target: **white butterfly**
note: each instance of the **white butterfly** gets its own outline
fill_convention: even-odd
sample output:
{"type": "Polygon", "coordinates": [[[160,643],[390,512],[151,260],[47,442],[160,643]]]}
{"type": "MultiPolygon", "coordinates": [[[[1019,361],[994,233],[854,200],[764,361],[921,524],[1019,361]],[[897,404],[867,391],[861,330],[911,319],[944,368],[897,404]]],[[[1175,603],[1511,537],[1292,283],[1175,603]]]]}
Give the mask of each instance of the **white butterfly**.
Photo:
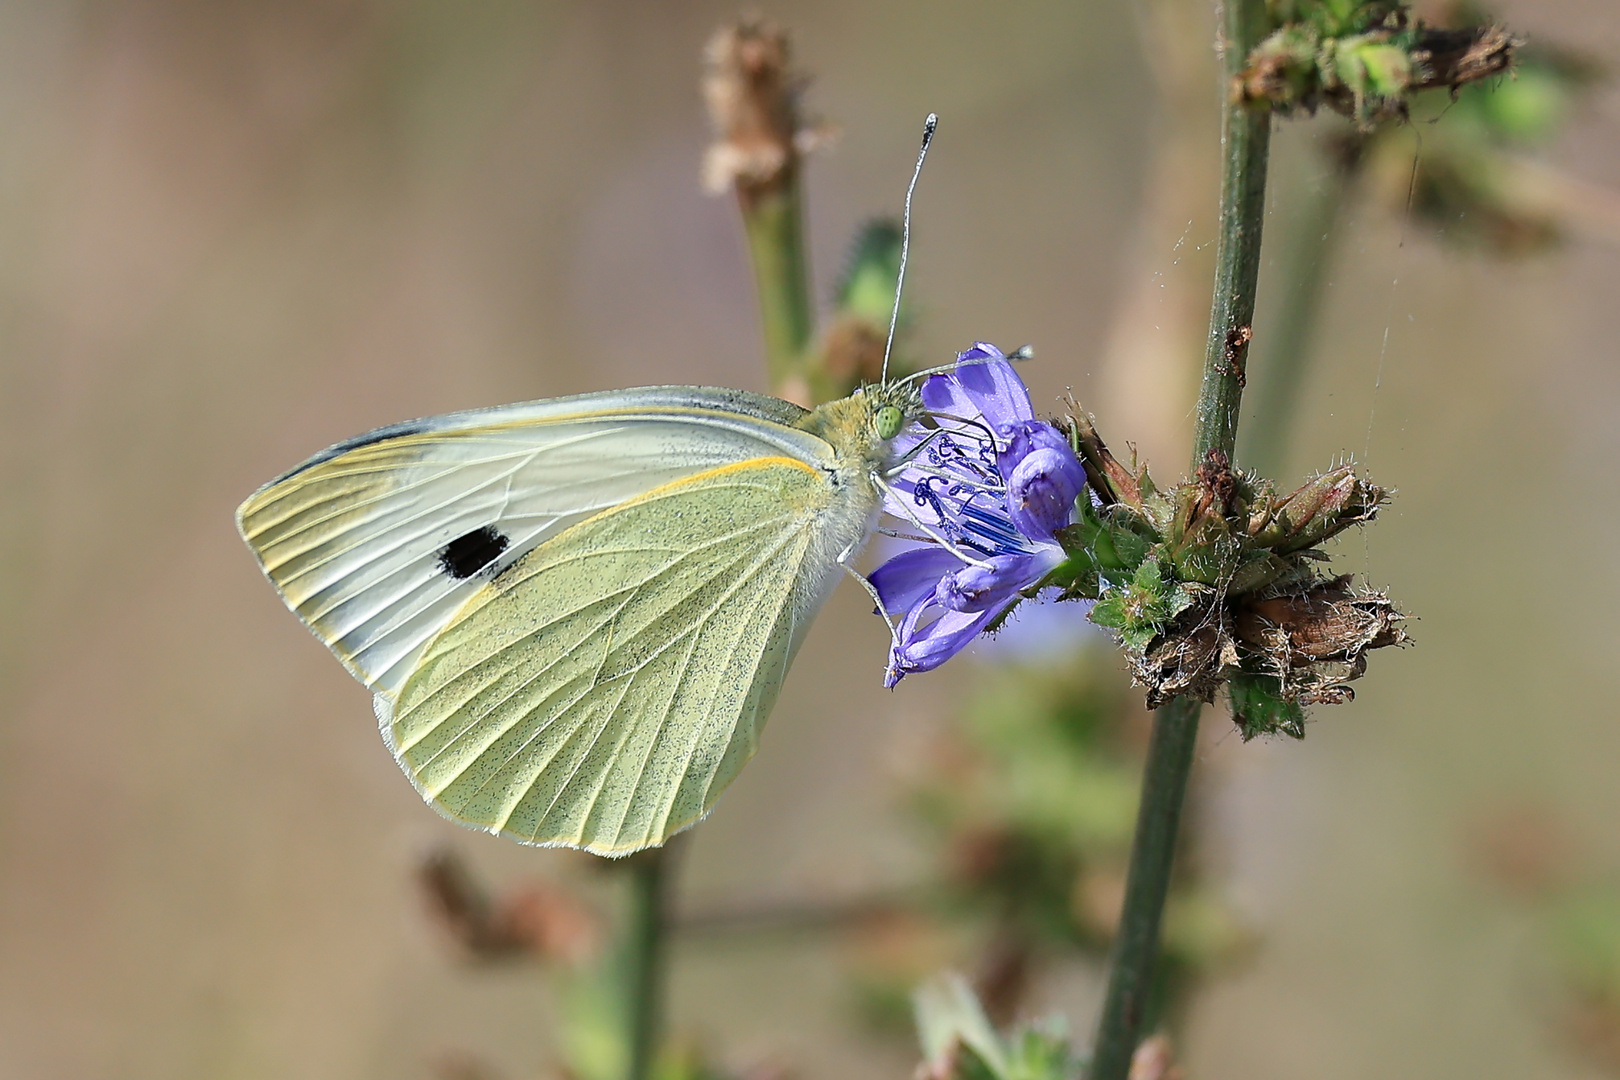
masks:
{"type": "Polygon", "coordinates": [[[876,525],[895,435],[923,409],[913,385],[889,382],[809,411],[782,400],[733,390],[660,386],[446,415],[387,427],[331,447],[253,494],[238,511],[238,528],[287,604],[374,695],[384,741],[426,800],[452,819],[527,842],[619,855],[659,843],[701,818],[758,747],[759,734],[812,618],[876,525]]]}

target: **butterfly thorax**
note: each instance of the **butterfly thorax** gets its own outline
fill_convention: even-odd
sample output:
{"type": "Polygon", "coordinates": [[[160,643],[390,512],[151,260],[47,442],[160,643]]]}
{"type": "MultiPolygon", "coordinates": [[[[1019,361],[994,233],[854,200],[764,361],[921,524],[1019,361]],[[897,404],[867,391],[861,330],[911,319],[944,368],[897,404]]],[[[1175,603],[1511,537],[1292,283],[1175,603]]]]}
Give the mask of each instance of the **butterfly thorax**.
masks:
{"type": "Polygon", "coordinates": [[[924,410],[919,392],[913,384],[888,383],[865,386],[848,397],[829,402],[816,408],[799,425],[824,439],[834,448],[841,471],[864,477],[888,469],[894,456],[894,434],[922,415],[924,410]],[[886,409],[899,411],[898,423],[891,422],[886,435],[883,414],[886,409]]]}

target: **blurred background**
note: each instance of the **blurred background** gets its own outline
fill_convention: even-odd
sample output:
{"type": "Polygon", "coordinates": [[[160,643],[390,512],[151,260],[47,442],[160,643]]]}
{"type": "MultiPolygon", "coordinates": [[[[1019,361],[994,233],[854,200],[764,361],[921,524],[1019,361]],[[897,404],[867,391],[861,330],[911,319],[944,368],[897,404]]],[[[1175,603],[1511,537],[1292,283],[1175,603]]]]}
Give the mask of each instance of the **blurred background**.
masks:
{"type": "MultiPolygon", "coordinates": [[[[766,388],[751,277],[734,200],[702,193],[701,46],[737,9],[719,2],[133,1],[0,6],[0,1023],[0,1076],[28,1078],[537,1077],[566,1054],[567,967],[613,899],[613,876],[584,855],[532,850],[451,826],[422,804],[379,742],[366,694],[281,607],[234,532],[232,510],[253,488],[330,442],[400,418],[659,381],[766,388]],[[482,961],[421,885],[430,858],[543,915],[551,943],[482,961]]],[[[1468,106],[1388,134],[1347,189],[1335,241],[1318,252],[1322,303],[1288,448],[1270,466],[1288,484],[1351,453],[1400,495],[1376,527],[1338,541],[1339,559],[1416,614],[1413,649],[1378,655],[1354,705],[1316,711],[1306,740],[1241,742],[1217,709],[1207,711],[1183,886],[1191,900],[1171,1029],[1190,1078],[1570,1078],[1620,1075],[1620,733],[1613,688],[1620,602],[1620,84],[1579,64],[1509,153],[1494,213],[1409,180],[1414,155],[1439,148],[1468,106]]],[[[823,613],[788,682],[759,756],[679,854],[670,1008],[673,1033],[738,1075],[907,1077],[917,1061],[903,991],[936,968],[1013,969],[1005,1015],[1061,1014],[1088,1038],[1146,718],[1115,657],[1074,608],[1031,613],[964,662],[881,689],[886,633],[848,586],[823,613]],[[1046,791],[1080,802],[1090,833],[1040,840],[1056,883],[996,885],[1019,809],[972,802],[980,791],[1046,791]],[[1044,720],[1010,738],[1004,717],[1070,717],[1072,773],[1023,777],[1044,720]]],[[[808,113],[837,125],[837,142],[806,166],[811,265],[824,299],[860,223],[898,210],[923,115],[943,117],[916,203],[907,355],[938,364],[975,340],[1036,347],[1025,375],[1043,412],[1072,388],[1115,446],[1132,441],[1165,480],[1184,462],[1207,310],[1218,181],[1213,15],[1200,0],[881,3],[762,4],[792,35],[808,113]]],[[[1329,116],[1282,124],[1276,142],[1256,357],[1339,168],[1323,147],[1349,124],[1329,116]]],[[[1620,55],[1620,17],[1610,0],[1514,0],[1493,11],[1517,33],[1610,67],[1620,55]]]]}

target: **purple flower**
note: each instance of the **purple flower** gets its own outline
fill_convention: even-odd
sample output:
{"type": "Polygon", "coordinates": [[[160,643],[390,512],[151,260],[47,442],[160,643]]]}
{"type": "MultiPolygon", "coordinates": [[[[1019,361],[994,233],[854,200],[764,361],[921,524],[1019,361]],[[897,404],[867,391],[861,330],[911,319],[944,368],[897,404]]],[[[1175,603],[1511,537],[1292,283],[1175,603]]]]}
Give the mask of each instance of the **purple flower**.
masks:
{"type": "Polygon", "coordinates": [[[905,674],[935,669],[960,650],[1065,558],[1054,534],[1073,520],[1075,503],[1084,486],[1084,472],[1066,438],[1051,425],[1035,419],[1026,387],[1001,350],[985,342],[959,354],[956,370],[928,378],[920,392],[935,427],[912,426],[895,441],[905,464],[893,475],[884,510],[928,537],[929,545],[901,552],[877,568],[869,578],[885,610],[901,614],[884,683],[892,688],[905,674]]]}

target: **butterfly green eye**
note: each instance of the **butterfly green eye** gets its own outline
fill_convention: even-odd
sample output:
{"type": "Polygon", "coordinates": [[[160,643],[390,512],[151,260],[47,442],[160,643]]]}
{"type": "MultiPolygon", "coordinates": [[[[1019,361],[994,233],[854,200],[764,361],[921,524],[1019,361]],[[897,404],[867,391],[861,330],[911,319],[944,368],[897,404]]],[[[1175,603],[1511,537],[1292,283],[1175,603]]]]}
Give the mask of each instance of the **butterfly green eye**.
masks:
{"type": "Polygon", "coordinates": [[[904,423],[904,415],[901,409],[893,405],[881,407],[877,412],[875,419],[878,436],[884,440],[892,439],[898,434],[904,423]]]}

